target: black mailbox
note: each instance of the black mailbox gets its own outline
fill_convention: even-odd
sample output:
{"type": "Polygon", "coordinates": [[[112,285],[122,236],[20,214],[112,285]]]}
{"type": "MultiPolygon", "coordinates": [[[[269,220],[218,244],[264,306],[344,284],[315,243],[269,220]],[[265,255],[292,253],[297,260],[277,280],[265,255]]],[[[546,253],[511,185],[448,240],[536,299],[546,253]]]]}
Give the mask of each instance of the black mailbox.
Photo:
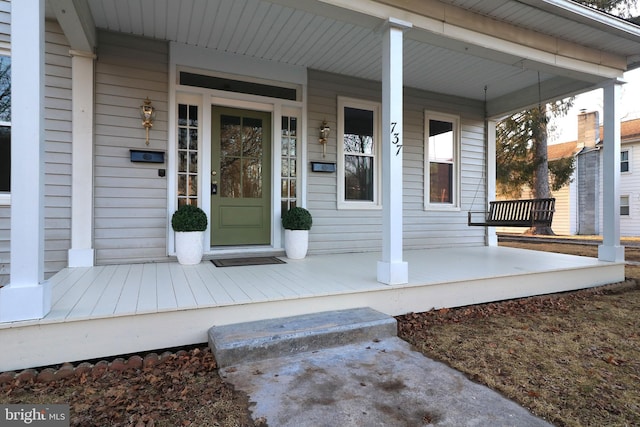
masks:
{"type": "Polygon", "coordinates": [[[312,172],[322,172],[329,173],[336,172],[336,164],[332,162],[311,162],[311,168],[312,172]]]}
{"type": "Polygon", "coordinates": [[[165,162],[164,158],[165,152],[153,151],[130,150],[130,158],[131,162],[161,163],[165,162]]]}

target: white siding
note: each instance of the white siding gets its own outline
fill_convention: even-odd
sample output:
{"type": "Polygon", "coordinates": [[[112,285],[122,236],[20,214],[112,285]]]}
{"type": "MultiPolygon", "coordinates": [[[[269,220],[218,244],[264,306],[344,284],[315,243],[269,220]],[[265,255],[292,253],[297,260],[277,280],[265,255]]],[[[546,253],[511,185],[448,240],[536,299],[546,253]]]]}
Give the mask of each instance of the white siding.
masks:
{"type": "Polygon", "coordinates": [[[557,191],[552,192],[552,197],[556,197],[555,208],[552,224],[552,230],[559,235],[571,235],[571,211],[570,184],[567,184],[557,191]]]}
{"type": "MultiPolygon", "coordinates": [[[[50,277],[67,265],[67,251],[70,245],[71,145],[71,62],[69,55],[69,46],[58,24],[47,20],[45,24],[45,193],[45,278],[50,277]]],[[[0,284],[7,282],[10,269],[10,206],[1,206],[0,211],[0,284]]],[[[2,34],[9,29],[10,16],[7,9],[8,2],[0,2],[0,45],[4,40],[2,34]]]]}
{"type": "Polygon", "coordinates": [[[629,196],[630,216],[621,216],[620,227],[621,236],[640,236],[640,142],[633,143],[626,143],[622,145],[622,149],[629,151],[630,168],[629,172],[621,173],[620,182],[620,196],[629,196]]]}
{"type": "MultiPolygon", "coordinates": [[[[484,244],[484,228],[467,226],[467,214],[477,189],[476,207],[481,209],[486,198],[483,180],[484,158],[484,127],[481,104],[460,98],[446,97],[407,88],[405,95],[403,152],[404,171],[403,180],[404,204],[404,248],[427,248],[449,246],[475,246],[484,244]],[[424,110],[430,110],[460,115],[462,140],[461,165],[461,209],[457,211],[438,212],[424,210],[424,110]]],[[[314,218],[310,239],[310,252],[318,253],[362,251],[376,251],[381,249],[381,210],[337,210],[337,174],[317,173],[309,171],[308,190],[308,207],[314,218]]],[[[337,161],[336,153],[337,97],[341,96],[381,102],[381,83],[311,70],[309,74],[308,99],[308,156],[310,161],[337,161]],[[328,141],[326,158],[322,158],[322,147],[317,142],[317,129],[323,120],[327,121],[332,131],[328,141]]]]}
{"type": "Polygon", "coordinates": [[[96,65],[95,172],[95,240],[96,259],[98,263],[152,260],[166,258],[167,208],[167,186],[166,177],[159,177],[158,169],[167,169],[167,164],[131,163],[130,158],[130,149],[167,151],[168,47],[166,43],[147,39],[100,31],[99,40],[98,59],[96,65]],[[139,107],[148,96],[157,112],[153,127],[150,131],[150,146],[145,146],[145,132],[139,117],[139,107]]]}

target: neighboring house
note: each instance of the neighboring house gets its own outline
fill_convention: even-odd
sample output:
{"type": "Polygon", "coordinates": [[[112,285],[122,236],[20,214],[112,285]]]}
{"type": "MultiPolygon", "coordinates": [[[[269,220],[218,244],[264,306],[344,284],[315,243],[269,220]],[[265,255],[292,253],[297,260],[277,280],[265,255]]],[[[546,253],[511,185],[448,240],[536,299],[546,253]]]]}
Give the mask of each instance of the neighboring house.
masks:
{"type": "MultiPolygon", "coordinates": [[[[602,147],[605,142],[600,138],[604,131],[599,122],[599,112],[582,112],[577,116],[578,126],[578,140],[548,146],[548,161],[564,158],[575,157],[575,169],[570,183],[551,193],[556,199],[556,210],[553,221],[552,228],[555,233],[561,235],[597,235],[602,232],[603,222],[603,166],[602,147]]],[[[620,154],[619,200],[620,236],[640,236],[640,177],[637,173],[640,167],[640,159],[633,156],[634,151],[640,152],[640,118],[620,122],[621,147],[620,154]]],[[[498,232],[521,233],[526,230],[511,227],[498,228],[498,232]]],[[[523,198],[533,197],[529,190],[524,189],[523,198]]]]}
{"type": "MultiPolygon", "coordinates": [[[[555,198],[555,211],[552,223],[552,229],[556,234],[563,235],[573,234],[575,220],[574,222],[571,210],[576,208],[571,202],[575,196],[574,191],[573,181],[558,190],[552,192],[551,196],[555,198]]],[[[547,152],[549,161],[575,156],[580,150],[578,143],[574,141],[564,143],[549,145],[547,152]]],[[[524,233],[529,229],[520,227],[497,227],[496,231],[502,233],[509,233],[513,234],[524,233]]],[[[529,199],[534,197],[532,192],[527,185],[522,191],[520,199],[529,199]]],[[[499,194],[496,197],[501,200],[511,199],[499,194]]]]}
{"type": "MultiPolygon", "coordinates": [[[[180,301],[181,293],[166,288],[177,274],[205,285],[207,279],[169,263],[176,252],[169,217],[182,202],[202,206],[211,221],[203,246],[208,257],[283,253],[282,211],[293,205],[307,207],[314,217],[308,250],[315,260],[340,254],[341,280],[363,281],[377,290],[342,301],[340,307],[373,305],[371,295],[379,295],[377,308],[390,313],[519,296],[491,269],[482,282],[482,292],[469,292],[455,276],[472,267],[449,267],[444,275],[411,276],[425,262],[407,260],[408,252],[429,249],[462,251],[471,247],[488,256],[498,252],[494,228],[467,226],[467,211],[485,209],[495,193],[495,121],[528,107],[600,87],[605,91],[604,111],[616,111],[623,72],[640,66],[640,26],[567,0],[481,2],[477,1],[321,0],[176,0],[165,2],[142,0],[0,0],[0,55],[4,64],[11,63],[11,115],[1,115],[0,240],[0,272],[6,285],[0,289],[0,330],[23,342],[38,341],[37,333],[59,335],[84,350],[142,339],[143,331],[130,340],[123,335],[157,322],[164,296],[180,301]],[[70,321],[72,314],[50,313],[52,284],[71,288],[54,294],[54,306],[75,293],[80,300],[107,297],[132,304],[136,320],[119,318],[120,326],[81,331],[81,325],[70,321]],[[126,287],[117,291],[108,285],[111,279],[133,280],[133,263],[148,263],[134,271],[152,287],[138,292],[126,287]],[[140,117],[140,107],[147,98],[156,111],[148,141],[140,117]],[[425,285],[425,277],[459,284],[459,295],[425,285]],[[349,255],[380,252],[379,261],[363,266],[349,255]],[[147,292],[155,306],[147,309],[134,301],[147,292]],[[250,150],[238,146],[238,139],[254,132],[250,150]],[[324,121],[330,130],[326,146],[318,142],[324,121]],[[423,301],[415,293],[438,290],[433,300],[423,301]],[[44,317],[32,332],[18,329],[44,317]],[[492,279],[499,280],[501,288],[488,292],[492,279]],[[11,158],[6,156],[9,133],[11,158]]],[[[593,267],[602,273],[586,275],[586,287],[621,279],[623,254],[616,231],[620,217],[607,210],[601,217],[610,233],[593,267]]],[[[328,307],[332,290],[322,292],[314,305],[302,299],[246,311],[248,303],[216,312],[215,321],[224,323],[241,314],[246,320],[328,307]]],[[[170,342],[174,345],[205,337],[205,327],[191,318],[175,334],[163,333],[147,346],[168,345],[163,339],[193,330],[192,336],[170,342]]],[[[115,311],[96,312],[65,302],[76,317],[101,322],[115,311]]],[[[528,293],[553,292],[569,279],[561,273],[554,276],[528,293]]],[[[305,263],[295,263],[297,283],[335,272],[304,270],[305,263]]],[[[620,150],[611,116],[604,128],[615,152],[620,150]]],[[[10,337],[0,337],[5,355],[23,351],[10,337]]],[[[610,199],[617,189],[608,183],[600,192],[610,199]]],[[[270,296],[256,288],[249,298],[270,296]]],[[[172,315],[187,316],[192,312],[183,308],[172,315]]],[[[614,173],[605,160],[604,175],[614,173]]],[[[506,268],[515,260],[500,257],[506,268]]],[[[496,266],[479,261],[480,269],[496,266]]]]}
{"type": "MultiPolygon", "coordinates": [[[[604,169],[603,146],[607,144],[607,139],[602,137],[604,128],[598,124],[598,113],[584,113],[596,119],[587,120],[588,127],[584,140],[585,147],[577,156],[578,169],[576,173],[576,212],[573,217],[577,225],[574,234],[602,234],[604,225],[603,221],[604,211],[604,169]]],[[[638,173],[640,169],[640,158],[633,152],[640,153],[640,119],[634,119],[620,122],[621,146],[618,159],[619,165],[619,206],[616,210],[620,217],[620,236],[640,236],[640,177],[638,173]]]]}

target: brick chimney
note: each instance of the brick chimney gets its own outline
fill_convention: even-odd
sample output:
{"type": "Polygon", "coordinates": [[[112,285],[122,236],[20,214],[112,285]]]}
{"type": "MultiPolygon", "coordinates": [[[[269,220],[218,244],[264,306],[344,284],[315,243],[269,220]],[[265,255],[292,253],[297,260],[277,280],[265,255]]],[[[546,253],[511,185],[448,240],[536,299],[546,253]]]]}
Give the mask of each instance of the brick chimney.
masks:
{"type": "Polygon", "coordinates": [[[579,147],[594,148],[600,138],[599,131],[599,114],[597,111],[587,112],[586,110],[582,109],[578,115],[578,138],[577,143],[579,147]]]}

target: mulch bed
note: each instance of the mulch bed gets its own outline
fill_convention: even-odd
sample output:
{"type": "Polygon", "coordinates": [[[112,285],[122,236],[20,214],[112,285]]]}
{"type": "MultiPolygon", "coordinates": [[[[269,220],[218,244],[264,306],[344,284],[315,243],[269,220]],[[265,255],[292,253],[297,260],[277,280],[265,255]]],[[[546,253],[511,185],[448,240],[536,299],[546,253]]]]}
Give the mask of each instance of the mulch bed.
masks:
{"type": "Polygon", "coordinates": [[[37,370],[29,369],[16,373],[12,372],[0,374],[0,403],[59,404],[70,404],[71,426],[127,426],[144,427],[167,426],[255,426],[248,413],[249,402],[246,395],[236,391],[219,377],[215,360],[210,350],[204,346],[175,352],[151,353],[143,356],[133,355],[126,358],[116,358],[110,361],[84,362],[74,365],[69,364],[37,370]]]}

